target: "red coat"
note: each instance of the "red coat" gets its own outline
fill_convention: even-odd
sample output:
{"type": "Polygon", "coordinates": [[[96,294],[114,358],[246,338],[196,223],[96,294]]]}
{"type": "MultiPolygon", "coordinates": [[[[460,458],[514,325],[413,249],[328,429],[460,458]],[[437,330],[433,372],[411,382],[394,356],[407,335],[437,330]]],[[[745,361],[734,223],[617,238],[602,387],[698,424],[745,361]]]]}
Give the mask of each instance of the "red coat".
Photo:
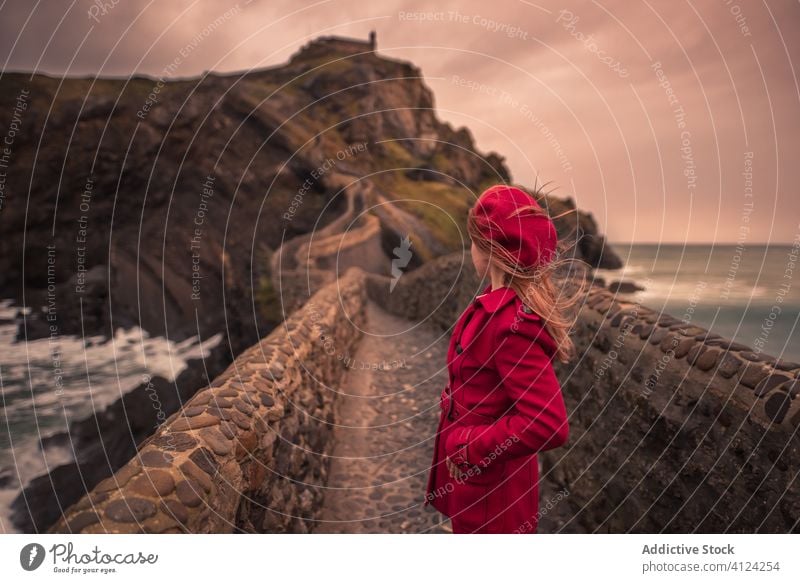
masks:
{"type": "Polygon", "coordinates": [[[447,359],[449,382],[441,396],[441,415],[435,441],[433,462],[428,481],[425,502],[451,518],[454,532],[505,533],[536,533],[538,517],[538,467],[537,452],[563,446],[568,440],[568,421],[560,387],[551,363],[557,347],[538,315],[529,311],[510,287],[493,289],[489,286],[465,310],[457,322],[450,341],[447,359]],[[459,463],[467,475],[459,481],[450,477],[445,461],[446,456],[459,463]]]}

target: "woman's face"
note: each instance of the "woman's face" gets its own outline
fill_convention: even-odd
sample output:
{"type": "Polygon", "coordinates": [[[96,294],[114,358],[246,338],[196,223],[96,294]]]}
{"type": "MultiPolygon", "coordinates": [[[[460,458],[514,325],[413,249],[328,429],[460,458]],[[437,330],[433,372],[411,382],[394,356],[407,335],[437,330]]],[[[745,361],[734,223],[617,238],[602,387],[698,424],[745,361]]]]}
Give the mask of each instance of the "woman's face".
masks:
{"type": "Polygon", "coordinates": [[[481,278],[487,274],[489,263],[487,255],[476,246],[474,242],[472,242],[471,249],[471,254],[473,263],[477,274],[481,278]]]}

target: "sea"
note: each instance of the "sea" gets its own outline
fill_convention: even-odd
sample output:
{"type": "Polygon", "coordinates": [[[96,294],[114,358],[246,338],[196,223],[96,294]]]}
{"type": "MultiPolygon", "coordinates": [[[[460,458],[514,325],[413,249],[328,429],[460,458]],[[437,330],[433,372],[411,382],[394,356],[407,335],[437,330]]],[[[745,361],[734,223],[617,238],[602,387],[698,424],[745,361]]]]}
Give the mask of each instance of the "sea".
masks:
{"type": "Polygon", "coordinates": [[[628,281],[638,284],[643,290],[626,296],[650,308],[670,314],[740,343],[752,346],[758,352],[794,362],[800,362],[800,331],[797,326],[800,315],[800,239],[791,245],[681,244],[638,244],[610,243],[625,265],[621,270],[597,270],[597,275],[604,278],[607,284],[617,281],[628,281]]]}
{"type": "Polygon", "coordinates": [[[221,333],[201,342],[196,336],[176,344],[162,337],[151,337],[141,328],[118,329],[113,338],[66,336],[39,339],[26,342],[15,342],[18,318],[21,311],[9,301],[0,301],[0,534],[17,532],[10,519],[10,504],[28,482],[73,459],[70,447],[56,446],[41,447],[40,439],[65,431],[73,421],[79,421],[104,408],[152,377],[160,376],[171,382],[188,366],[188,360],[204,358],[222,339],[221,333]]]}

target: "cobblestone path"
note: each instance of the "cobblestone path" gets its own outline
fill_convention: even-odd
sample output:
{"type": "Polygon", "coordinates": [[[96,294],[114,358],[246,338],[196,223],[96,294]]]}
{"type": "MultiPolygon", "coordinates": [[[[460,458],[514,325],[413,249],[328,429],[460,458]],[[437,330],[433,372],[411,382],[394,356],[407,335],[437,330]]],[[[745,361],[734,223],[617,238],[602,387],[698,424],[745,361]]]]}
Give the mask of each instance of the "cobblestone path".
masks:
{"type": "Polygon", "coordinates": [[[337,397],[333,455],[320,520],[313,532],[323,533],[407,533],[450,532],[449,520],[430,507],[422,507],[439,414],[439,396],[447,378],[445,363],[448,335],[437,332],[430,327],[393,316],[370,301],[368,305],[365,331],[337,397]]]}

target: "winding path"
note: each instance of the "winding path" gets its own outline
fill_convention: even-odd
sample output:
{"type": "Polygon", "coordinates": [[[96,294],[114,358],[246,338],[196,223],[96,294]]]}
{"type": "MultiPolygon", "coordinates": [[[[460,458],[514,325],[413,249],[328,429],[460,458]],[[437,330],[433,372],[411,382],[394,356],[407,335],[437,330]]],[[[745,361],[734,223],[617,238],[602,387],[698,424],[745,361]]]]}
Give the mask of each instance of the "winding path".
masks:
{"type": "MultiPolygon", "coordinates": [[[[336,398],[334,415],[336,426],[333,431],[334,444],[323,503],[314,532],[327,533],[399,533],[450,532],[449,521],[432,508],[423,506],[439,412],[439,396],[448,376],[445,366],[448,338],[430,326],[409,321],[390,314],[371,301],[367,305],[365,330],[336,398]]],[[[380,242],[379,218],[371,212],[366,213],[353,225],[357,204],[363,205],[377,197],[386,203],[369,181],[352,181],[344,190],[348,205],[343,213],[323,229],[287,240],[273,255],[271,269],[274,284],[277,290],[289,290],[283,309],[291,310],[297,303],[290,286],[304,287],[311,277],[324,283],[337,277],[331,267],[346,249],[367,239],[380,242]]],[[[349,259],[372,273],[391,264],[377,244],[349,259]]],[[[384,203],[380,208],[389,219],[408,225],[400,211],[384,203]]],[[[351,177],[336,177],[343,185],[351,177]]],[[[425,234],[426,230],[418,226],[415,232],[425,234]]]]}

